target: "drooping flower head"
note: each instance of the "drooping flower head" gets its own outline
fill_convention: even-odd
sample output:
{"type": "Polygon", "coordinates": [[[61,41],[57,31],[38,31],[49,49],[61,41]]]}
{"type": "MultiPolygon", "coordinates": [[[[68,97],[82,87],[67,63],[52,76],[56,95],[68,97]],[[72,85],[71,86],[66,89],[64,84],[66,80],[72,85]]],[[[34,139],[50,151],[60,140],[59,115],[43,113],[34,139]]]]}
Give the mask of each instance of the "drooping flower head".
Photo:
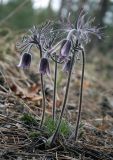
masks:
{"type": "Polygon", "coordinates": [[[49,21],[45,23],[38,27],[34,26],[30,29],[28,33],[24,36],[23,37],[21,41],[17,43],[16,47],[19,53],[20,51],[22,54],[18,67],[27,68],[30,66],[31,60],[31,56],[30,52],[31,52],[33,46],[39,49],[41,59],[40,66],[40,73],[45,74],[49,74],[50,71],[49,66],[49,55],[57,34],[59,33],[55,32],[51,32],[53,31],[54,23],[51,21],[49,21]],[[42,58],[43,57],[45,58],[42,58]]]}
{"type": "Polygon", "coordinates": [[[44,74],[49,75],[50,74],[50,70],[49,63],[47,58],[41,58],[40,62],[39,71],[42,75],[46,75],[44,74]]]}
{"type": "Polygon", "coordinates": [[[22,68],[25,69],[29,68],[31,63],[32,57],[31,53],[28,53],[26,52],[22,54],[19,64],[17,66],[22,68]]]}
{"type": "Polygon", "coordinates": [[[102,27],[93,26],[93,21],[94,23],[95,18],[90,18],[92,17],[86,18],[88,17],[88,13],[87,13],[83,10],[82,10],[79,15],[78,17],[75,25],[72,24],[70,19],[70,15],[68,16],[66,24],[62,22],[63,29],[62,29],[67,35],[66,39],[72,41],[73,38],[75,40],[73,41],[78,41],[79,44],[88,44],[86,43],[90,42],[91,38],[91,35],[95,35],[97,38],[101,39],[103,34],[101,33],[102,27]]]}
{"type": "Polygon", "coordinates": [[[88,18],[87,20],[87,13],[84,12],[84,10],[82,10],[78,17],[77,21],[75,25],[72,24],[69,18],[69,16],[66,23],[67,24],[63,24],[63,28],[62,31],[64,31],[67,36],[66,37],[61,44],[60,52],[59,56],[59,60],[62,61],[67,58],[67,60],[71,53],[71,48],[75,47],[73,46],[77,47],[76,44],[77,41],[79,47],[78,48],[82,45],[83,46],[89,42],[90,42],[91,38],[91,35],[95,35],[97,38],[101,39],[102,35],[101,30],[103,28],[99,28],[97,27],[92,25],[94,21],[94,18],[88,18]]]}
{"type": "Polygon", "coordinates": [[[61,45],[60,53],[63,57],[67,57],[69,54],[71,47],[71,41],[69,40],[64,40],[61,45]]]}

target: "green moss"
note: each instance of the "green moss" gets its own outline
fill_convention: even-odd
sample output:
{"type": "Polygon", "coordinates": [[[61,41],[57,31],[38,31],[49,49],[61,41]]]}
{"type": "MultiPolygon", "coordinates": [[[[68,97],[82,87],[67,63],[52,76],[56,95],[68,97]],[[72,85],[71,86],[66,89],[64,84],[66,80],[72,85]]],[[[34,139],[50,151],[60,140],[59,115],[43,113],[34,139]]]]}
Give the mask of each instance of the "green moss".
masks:
{"type": "Polygon", "coordinates": [[[26,113],[25,112],[21,118],[21,122],[22,120],[25,124],[30,125],[36,125],[37,124],[37,120],[34,118],[36,117],[34,117],[30,114],[26,113]]]}

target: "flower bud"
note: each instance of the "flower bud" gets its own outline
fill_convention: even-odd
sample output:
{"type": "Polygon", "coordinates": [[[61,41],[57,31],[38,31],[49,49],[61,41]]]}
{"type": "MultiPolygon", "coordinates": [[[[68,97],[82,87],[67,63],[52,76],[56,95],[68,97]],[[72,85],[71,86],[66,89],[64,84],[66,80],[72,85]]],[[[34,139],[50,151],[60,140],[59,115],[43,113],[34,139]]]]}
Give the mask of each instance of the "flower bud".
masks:
{"type": "Polygon", "coordinates": [[[49,63],[47,58],[42,58],[40,62],[39,71],[41,74],[45,75],[45,74],[49,75],[50,73],[49,63]]]}
{"type": "Polygon", "coordinates": [[[26,52],[22,54],[19,64],[17,66],[22,68],[25,69],[29,68],[31,63],[32,57],[31,53],[28,53],[26,52]]]}
{"type": "Polygon", "coordinates": [[[68,57],[71,47],[71,41],[69,40],[64,40],[61,46],[60,53],[60,55],[64,57],[68,57]]]}

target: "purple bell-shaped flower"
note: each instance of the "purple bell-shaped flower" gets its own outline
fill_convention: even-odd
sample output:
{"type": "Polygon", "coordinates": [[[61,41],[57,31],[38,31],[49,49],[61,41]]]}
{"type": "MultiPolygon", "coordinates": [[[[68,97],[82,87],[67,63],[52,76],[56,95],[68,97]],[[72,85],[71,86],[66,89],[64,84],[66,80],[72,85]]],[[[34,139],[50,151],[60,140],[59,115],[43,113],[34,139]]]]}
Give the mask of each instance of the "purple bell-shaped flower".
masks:
{"type": "Polygon", "coordinates": [[[71,47],[71,41],[69,40],[64,40],[62,43],[60,51],[60,56],[67,57],[69,56],[69,54],[71,47]]]}
{"type": "Polygon", "coordinates": [[[50,73],[49,62],[47,58],[41,58],[39,69],[39,72],[44,75],[46,74],[49,75],[50,73]]]}
{"type": "Polygon", "coordinates": [[[26,52],[22,54],[19,64],[17,66],[22,68],[25,69],[29,68],[31,63],[32,57],[31,53],[28,53],[26,52]]]}

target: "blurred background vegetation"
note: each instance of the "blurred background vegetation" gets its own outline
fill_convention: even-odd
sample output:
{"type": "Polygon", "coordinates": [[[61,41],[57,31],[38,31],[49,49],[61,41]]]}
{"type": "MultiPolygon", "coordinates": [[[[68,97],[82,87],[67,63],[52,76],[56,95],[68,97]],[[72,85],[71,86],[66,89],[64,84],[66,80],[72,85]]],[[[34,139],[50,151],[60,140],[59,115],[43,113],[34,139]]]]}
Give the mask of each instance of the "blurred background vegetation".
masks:
{"type": "Polygon", "coordinates": [[[79,12],[80,9],[83,8],[87,11],[88,11],[89,15],[94,16],[96,17],[95,24],[95,25],[99,25],[105,27],[103,31],[105,34],[104,38],[99,44],[97,40],[93,40],[88,47],[90,51],[93,48],[99,49],[103,54],[108,54],[112,56],[113,46],[113,0],[23,0],[0,0],[0,30],[6,28],[7,28],[13,31],[20,32],[25,32],[26,30],[34,25],[40,24],[45,21],[49,19],[54,20],[63,19],[61,18],[66,18],[69,12],[71,12],[72,21],[75,21],[79,12]]]}

